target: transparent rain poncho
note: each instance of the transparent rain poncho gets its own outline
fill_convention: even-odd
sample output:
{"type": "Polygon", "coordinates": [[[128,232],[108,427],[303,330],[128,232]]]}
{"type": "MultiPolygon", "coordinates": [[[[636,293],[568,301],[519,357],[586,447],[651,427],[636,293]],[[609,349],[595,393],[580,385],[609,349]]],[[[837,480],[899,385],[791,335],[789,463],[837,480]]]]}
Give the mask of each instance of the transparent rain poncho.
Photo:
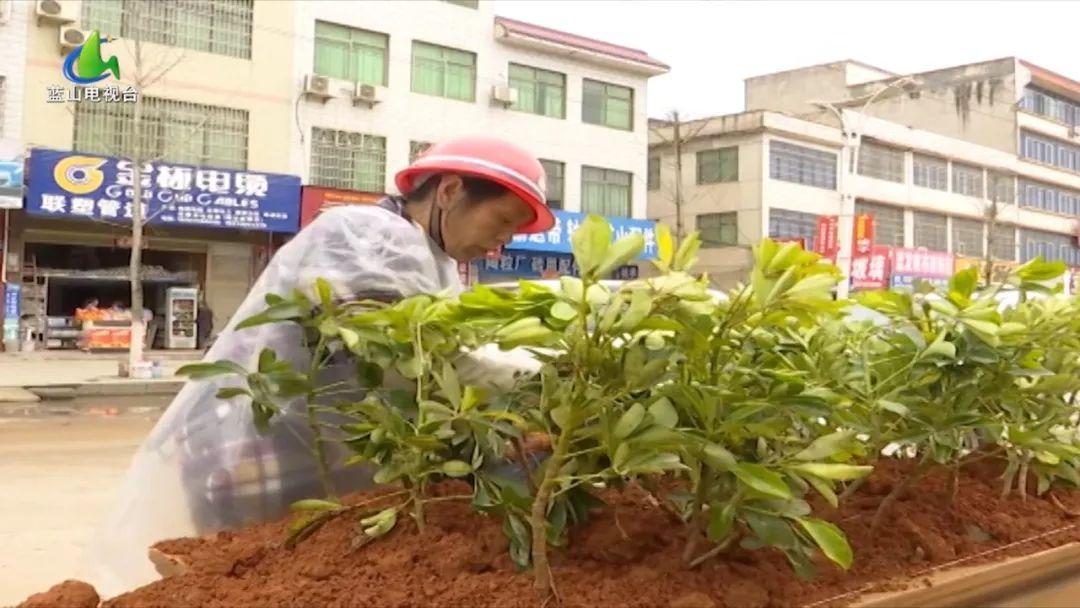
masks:
{"type": "MultiPolygon", "coordinates": [[[[220,388],[241,385],[241,378],[223,378],[188,382],[178,394],[136,454],[113,507],[92,542],[88,553],[91,581],[106,599],[160,578],[148,557],[149,546],[164,539],[201,535],[283,516],[295,500],[322,495],[316,464],[311,455],[303,405],[296,402],[272,423],[270,433],[257,433],[248,403],[219,401],[215,395],[220,388]]],[[[329,280],[337,298],[402,297],[422,293],[461,292],[456,263],[437,247],[420,227],[388,209],[375,206],[344,206],[325,212],[277,253],[203,360],[231,360],[254,370],[260,350],[269,346],[299,369],[306,369],[310,357],[302,346],[299,328],[291,324],[266,325],[237,331],[234,325],[264,309],[266,294],[287,294],[297,287],[310,294],[316,278],[329,280]]],[[[456,366],[466,382],[491,386],[509,386],[520,372],[536,371],[540,365],[525,352],[500,353],[494,348],[469,353],[456,366]]],[[[341,467],[346,455],[341,449],[332,449],[334,489],[343,493],[374,485],[365,467],[341,467]]],[[[329,369],[323,381],[330,382],[352,372],[345,366],[329,369]]]]}

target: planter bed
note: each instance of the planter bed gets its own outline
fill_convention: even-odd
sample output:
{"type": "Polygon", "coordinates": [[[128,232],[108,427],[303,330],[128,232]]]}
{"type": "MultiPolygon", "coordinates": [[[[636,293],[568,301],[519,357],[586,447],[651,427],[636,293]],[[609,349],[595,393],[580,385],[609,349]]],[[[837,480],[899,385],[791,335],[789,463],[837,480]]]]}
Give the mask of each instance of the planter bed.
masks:
{"type": "MultiPolygon", "coordinates": [[[[811,582],[797,579],[781,553],[768,548],[754,551],[736,548],[690,572],[684,569],[679,558],[683,543],[683,526],[638,488],[602,494],[608,505],[596,511],[588,525],[572,531],[568,549],[554,552],[553,573],[564,606],[670,606],[674,608],[798,606],[810,607],[855,606],[861,607],[971,605],[1057,576],[1080,561],[1080,521],[1065,511],[1080,510],[1080,493],[1055,490],[1061,507],[1042,497],[999,499],[1001,466],[989,462],[963,474],[955,501],[950,501],[951,480],[944,474],[930,474],[895,505],[886,526],[872,534],[868,522],[881,499],[908,466],[892,461],[881,464],[863,487],[837,511],[816,503],[814,510],[844,529],[857,556],[852,570],[845,572],[821,560],[819,576],[811,582]]],[[[170,577],[104,603],[106,608],[280,606],[467,606],[540,607],[530,575],[516,571],[507,554],[507,543],[496,520],[476,514],[464,500],[431,504],[428,529],[421,536],[408,518],[387,536],[353,549],[355,519],[341,516],[292,549],[282,548],[288,522],[282,521],[202,538],[160,542],[155,549],[177,564],[170,577]]],[[[435,494],[460,494],[469,490],[462,481],[437,485],[435,494]]],[[[351,496],[349,502],[371,499],[372,494],[351,496]]]]}

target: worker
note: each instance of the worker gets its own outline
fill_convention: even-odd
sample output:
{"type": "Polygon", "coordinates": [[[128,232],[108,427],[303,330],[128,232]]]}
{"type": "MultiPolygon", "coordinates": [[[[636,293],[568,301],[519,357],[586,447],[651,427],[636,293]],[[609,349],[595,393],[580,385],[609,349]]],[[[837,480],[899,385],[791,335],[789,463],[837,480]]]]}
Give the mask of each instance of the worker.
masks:
{"type": "MultiPolygon", "coordinates": [[[[307,369],[310,358],[297,325],[280,323],[237,330],[235,325],[265,309],[267,294],[288,294],[299,288],[312,296],[316,278],[326,279],[339,300],[375,299],[388,301],[421,293],[457,292],[461,290],[457,262],[467,262],[506,245],[515,234],[544,232],[552,228],[556,220],[546,204],[544,171],[538,159],[519,147],[499,139],[472,137],[436,144],[395,176],[400,196],[388,196],[375,205],[342,206],[326,211],[277,252],[231,320],[206,354],[205,361],[230,360],[254,370],[261,350],[270,347],[297,369],[307,369]]],[[[257,433],[248,403],[231,403],[215,398],[220,388],[243,386],[242,378],[224,377],[186,383],[136,455],[117,502],[89,550],[94,584],[105,598],[157,579],[146,552],[152,544],[163,539],[197,535],[281,517],[296,500],[323,495],[301,401],[294,402],[273,420],[268,434],[257,433]]],[[[520,371],[536,371],[539,366],[534,359],[469,353],[458,368],[463,382],[498,386],[509,384],[520,371]]],[[[370,470],[342,466],[347,455],[343,446],[332,445],[333,483],[339,493],[371,487],[370,470]]],[[[333,382],[355,373],[349,364],[325,370],[319,381],[333,382]]]]}

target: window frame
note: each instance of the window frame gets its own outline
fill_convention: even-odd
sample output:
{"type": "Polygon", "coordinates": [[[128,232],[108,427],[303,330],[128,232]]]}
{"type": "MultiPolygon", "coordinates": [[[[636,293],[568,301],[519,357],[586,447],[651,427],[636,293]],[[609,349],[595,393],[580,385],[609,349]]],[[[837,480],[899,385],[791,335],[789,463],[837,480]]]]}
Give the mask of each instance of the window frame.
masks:
{"type": "Polygon", "coordinates": [[[390,35],[380,32],[346,25],[324,20],[318,19],[315,22],[315,33],[312,70],[316,74],[349,82],[366,84],[387,87],[389,82],[389,55],[390,35]],[[345,76],[320,72],[319,60],[320,40],[325,44],[336,43],[345,45],[344,51],[346,56],[345,76]],[[376,50],[381,52],[381,72],[382,78],[377,82],[362,80],[358,77],[359,54],[356,47],[361,47],[368,50],[376,50]],[[320,24],[326,26],[345,30],[349,35],[347,40],[343,38],[335,40],[325,34],[320,35],[319,30],[320,24]],[[369,35],[381,39],[384,45],[380,48],[366,43],[356,42],[355,34],[369,35]]]}
{"type": "Polygon", "coordinates": [[[829,152],[776,139],[771,139],[768,144],[769,148],[769,175],[771,179],[834,191],[837,189],[837,171],[839,167],[839,156],[834,152],[829,152]],[[822,177],[829,179],[818,179],[822,177]]]}
{"type": "Polygon", "coordinates": [[[476,103],[478,78],[477,63],[477,53],[466,50],[414,39],[412,42],[410,66],[410,89],[412,93],[471,103],[476,103]],[[418,63],[440,61],[439,78],[441,82],[441,93],[418,90],[425,87],[418,84],[418,63]],[[453,65],[468,69],[470,78],[469,89],[469,94],[468,98],[453,96],[448,93],[450,81],[448,67],[453,65]],[[471,64],[455,63],[449,60],[455,53],[471,58],[471,64]],[[437,60],[433,57],[424,57],[422,52],[417,51],[438,51],[440,56],[437,60]]]}
{"type": "Polygon", "coordinates": [[[930,155],[914,153],[913,157],[912,182],[914,186],[946,192],[950,192],[949,160],[930,155]]]}
{"type": "Polygon", "coordinates": [[[365,192],[383,193],[386,189],[387,137],[376,134],[313,126],[311,133],[312,142],[310,153],[310,180],[313,185],[365,192]],[[364,154],[378,153],[374,170],[364,172],[364,154]],[[360,138],[360,145],[338,145],[337,140],[342,135],[360,138]],[[381,143],[380,149],[374,150],[364,148],[370,142],[381,143]],[[318,162],[322,158],[334,160],[329,165],[318,162]],[[317,148],[320,144],[332,150],[328,153],[317,148]],[[333,136],[333,146],[326,142],[331,138],[323,136],[333,136]],[[344,171],[349,172],[346,177],[341,176],[344,171]],[[332,175],[335,170],[339,175],[332,175]]]}
{"type": "MultiPolygon", "coordinates": [[[[583,165],[581,169],[581,211],[586,214],[594,213],[608,217],[620,217],[631,218],[633,209],[633,174],[629,172],[607,168],[583,165]],[[605,200],[610,194],[610,187],[626,188],[626,206],[625,213],[608,213],[597,210],[591,201],[587,200],[590,190],[586,187],[590,185],[603,185],[605,200]],[[601,172],[601,180],[590,180],[590,173],[601,172]],[[612,177],[625,178],[625,184],[615,182],[612,177]]],[[[600,202],[607,212],[607,200],[600,202]]]]}
{"type": "Polygon", "coordinates": [[[518,101],[510,106],[510,110],[551,118],[566,119],[567,93],[567,77],[565,73],[514,62],[509,62],[508,67],[508,85],[518,91],[518,101]],[[514,75],[515,68],[519,70],[527,70],[532,72],[531,84],[534,88],[533,95],[534,108],[544,107],[543,111],[526,109],[521,107],[522,97],[522,89],[514,82],[523,83],[523,79],[514,75]],[[559,90],[559,110],[557,114],[547,112],[549,97],[547,93],[552,87],[559,90]],[[541,79],[544,75],[558,78],[560,83],[545,82],[541,79]]]}
{"type": "Polygon", "coordinates": [[[583,77],[582,82],[582,123],[633,132],[635,123],[635,90],[631,87],[583,77]],[[620,124],[610,124],[609,115],[610,110],[609,103],[612,99],[628,102],[627,115],[627,123],[624,127],[620,124]],[[590,119],[589,104],[590,95],[589,87],[601,87],[600,92],[594,91],[590,94],[594,97],[599,93],[601,104],[599,110],[599,121],[590,119]],[[611,91],[626,91],[627,98],[611,96],[611,91]]]}
{"type": "Polygon", "coordinates": [[[738,212],[713,212],[695,215],[695,227],[701,240],[701,248],[708,249],[738,246],[738,212]],[[716,221],[716,226],[704,225],[703,220],[716,221]],[[710,233],[710,229],[718,231],[714,234],[710,233]],[[725,235],[726,231],[730,231],[730,234],[725,235]],[[709,238],[714,235],[718,238],[709,238]]]}
{"type": "Polygon", "coordinates": [[[739,146],[728,146],[726,147],[701,150],[696,153],[696,183],[699,185],[736,182],[739,180],[739,146]],[[706,159],[715,154],[715,175],[706,175],[702,168],[706,166],[706,159]],[[725,173],[725,167],[728,169],[725,173]]]}
{"type": "Polygon", "coordinates": [[[546,196],[548,205],[551,209],[558,210],[565,210],[565,184],[566,174],[565,170],[566,166],[565,162],[549,159],[538,159],[544,168],[546,180],[546,196]],[[553,199],[552,192],[554,189],[552,186],[553,179],[557,180],[558,186],[558,197],[553,199]],[[553,178],[553,173],[548,169],[552,167],[558,167],[557,177],[553,178]]]}

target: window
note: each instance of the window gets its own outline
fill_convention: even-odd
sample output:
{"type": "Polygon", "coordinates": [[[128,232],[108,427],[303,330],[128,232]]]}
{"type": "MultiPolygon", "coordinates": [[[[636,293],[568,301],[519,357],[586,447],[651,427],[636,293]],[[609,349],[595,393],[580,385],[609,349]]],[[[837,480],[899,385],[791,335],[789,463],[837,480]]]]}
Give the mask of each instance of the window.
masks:
{"type": "Polygon", "coordinates": [[[769,145],[770,155],[770,178],[834,190],[836,189],[836,177],[837,159],[836,154],[778,141],[771,141],[769,145]]]}
{"type": "Polygon", "coordinates": [[[904,183],[904,151],[869,142],[861,145],[858,152],[858,173],[870,177],[900,183],[904,183]]]}
{"type": "Polygon", "coordinates": [[[1032,160],[1074,172],[1080,172],[1080,147],[1064,142],[1044,137],[1034,135],[1025,131],[1021,135],[1021,154],[1025,159],[1032,160]]]}
{"type": "Polygon", "coordinates": [[[442,0],[445,2],[462,7],[474,9],[478,9],[478,0],[442,0]]]}
{"type": "Polygon", "coordinates": [[[412,63],[412,92],[471,102],[475,100],[476,68],[476,55],[470,52],[414,41],[412,63]]]}
{"type": "Polygon", "coordinates": [[[1074,216],[1080,215],[1080,192],[1057,188],[1036,182],[1025,180],[1020,180],[1019,189],[1019,201],[1022,206],[1065,215],[1074,216]]]}
{"type": "Polygon", "coordinates": [[[913,183],[918,186],[944,191],[948,191],[948,164],[946,160],[915,153],[913,161],[913,183]]]}
{"type": "Polygon", "coordinates": [[[1021,234],[1021,262],[1027,262],[1040,256],[1047,261],[1063,261],[1068,265],[1075,266],[1080,265],[1080,250],[1075,246],[1073,238],[1069,235],[1045,232],[1036,230],[1022,229],[1021,234]]]}
{"type": "Polygon", "coordinates": [[[566,79],[565,74],[516,64],[509,64],[509,85],[517,91],[517,102],[510,109],[557,118],[565,118],[566,79]]]}
{"type": "Polygon", "coordinates": [[[315,45],[314,70],[316,74],[349,81],[382,86],[387,85],[387,60],[388,38],[385,34],[377,33],[316,20],[315,27],[315,45]]]}
{"type": "Polygon", "coordinates": [[[870,214],[873,218],[875,243],[881,245],[904,247],[904,227],[903,208],[857,201],[855,207],[855,214],[870,214]]]}
{"type": "Polygon", "coordinates": [[[959,194],[980,198],[983,198],[983,173],[982,168],[953,163],[952,175],[953,187],[953,192],[959,194]]]}
{"type": "Polygon", "coordinates": [[[1013,176],[1005,175],[993,172],[988,172],[989,186],[989,196],[990,200],[996,203],[1009,204],[1015,204],[1016,198],[1015,178],[1013,176]]]}
{"type": "Polygon", "coordinates": [[[805,247],[809,250],[813,250],[817,229],[817,215],[787,210],[771,208],[769,212],[769,238],[802,238],[805,242],[805,247]]]}
{"type": "Polygon", "coordinates": [[[737,213],[729,212],[727,213],[716,213],[704,214],[696,216],[696,228],[700,233],[700,237],[702,241],[702,247],[707,248],[734,246],[738,245],[737,213]]]}
{"type": "Polygon", "coordinates": [[[583,83],[583,122],[598,125],[627,130],[632,130],[633,98],[633,92],[631,88],[585,79],[583,83]]]}
{"type": "Polygon", "coordinates": [[[416,141],[410,141],[409,158],[409,163],[411,164],[432,145],[430,142],[416,141]]]}
{"type": "Polygon", "coordinates": [[[984,255],[984,236],[983,221],[977,220],[953,217],[952,222],[952,237],[953,253],[964,256],[975,257],[980,257],[984,255]]]}
{"type": "Polygon", "coordinates": [[[697,183],[701,184],[738,181],[738,147],[730,147],[720,149],[697,151],[697,183]]]}
{"type": "Polygon", "coordinates": [[[916,248],[925,248],[933,251],[948,252],[948,239],[947,216],[916,211],[913,215],[914,221],[913,226],[914,230],[913,243],[916,248]]]}
{"type": "Polygon", "coordinates": [[[1012,226],[998,224],[991,226],[989,234],[989,246],[992,257],[999,260],[1012,261],[1016,259],[1016,229],[1012,226]]]}
{"type": "Polygon", "coordinates": [[[1053,94],[1031,87],[1026,87],[1020,105],[1022,109],[1039,114],[1056,121],[1069,125],[1080,123],[1080,104],[1065,99],[1053,94]]]}
{"type": "Polygon", "coordinates": [[[73,149],[81,152],[132,157],[136,155],[136,147],[142,143],[142,158],[159,158],[166,161],[203,166],[238,169],[247,168],[248,152],[248,111],[152,97],[143,97],[142,102],[142,137],[135,137],[133,126],[133,104],[81,103],[74,105],[74,124],[73,149]]]}
{"type": "Polygon", "coordinates": [[[541,159],[540,161],[544,169],[546,177],[546,193],[548,206],[553,209],[564,209],[565,173],[565,164],[557,161],[541,159]]]}
{"type": "Polygon", "coordinates": [[[254,0],[173,0],[166,2],[158,0],[95,0],[82,2],[81,28],[85,30],[99,30],[103,37],[107,35],[228,56],[244,59],[251,59],[253,10],[254,0]]]}
{"type": "Polygon", "coordinates": [[[660,188],[661,172],[661,161],[660,157],[650,157],[648,161],[648,165],[647,186],[649,190],[656,190],[660,188]]]}
{"type": "Polygon", "coordinates": [[[386,141],[384,137],[338,130],[313,128],[312,135],[311,170],[311,182],[316,185],[369,192],[383,192],[385,187],[386,141]]]}
{"type": "Polygon", "coordinates": [[[610,217],[631,217],[631,187],[632,177],[631,173],[607,169],[588,167],[582,167],[582,212],[597,214],[610,217]]]}

